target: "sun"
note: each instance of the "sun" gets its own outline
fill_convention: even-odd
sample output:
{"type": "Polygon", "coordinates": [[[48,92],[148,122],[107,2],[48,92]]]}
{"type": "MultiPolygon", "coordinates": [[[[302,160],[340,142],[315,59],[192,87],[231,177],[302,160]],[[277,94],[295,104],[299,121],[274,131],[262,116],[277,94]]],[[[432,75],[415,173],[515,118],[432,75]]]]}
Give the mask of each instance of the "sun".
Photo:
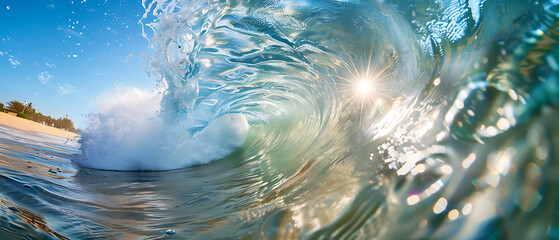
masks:
{"type": "Polygon", "coordinates": [[[355,84],[355,89],[356,93],[362,96],[366,96],[372,93],[373,88],[371,80],[367,79],[360,79],[362,80],[358,80],[355,84]]]}
{"type": "Polygon", "coordinates": [[[343,81],[341,85],[341,91],[348,105],[356,105],[361,113],[368,109],[372,109],[377,105],[381,105],[391,102],[385,100],[392,100],[390,86],[395,74],[395,67],[398,60],[398,56],[394,55],[388,57],[380,53],[373,52],[374,42],[370,48],[368,54],[359,54],[343,61],[345,64],[345,74],[338,77],[343,81]]]}

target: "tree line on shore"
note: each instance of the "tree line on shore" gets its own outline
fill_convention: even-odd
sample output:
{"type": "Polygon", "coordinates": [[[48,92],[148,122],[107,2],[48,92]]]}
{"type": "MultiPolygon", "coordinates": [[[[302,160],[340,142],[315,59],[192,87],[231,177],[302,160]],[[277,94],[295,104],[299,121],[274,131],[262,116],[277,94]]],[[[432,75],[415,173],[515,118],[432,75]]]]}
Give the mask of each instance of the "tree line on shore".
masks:
{"type": "Polygon", "coordinates": [[[0,112],[8,111],[11,112],[16,113],[18,117],[24,118],[30,120],[47,125],[73,132],[78,132],[73,123],[67,116],[63,118],[59,118],[57,119],[47,115],[42,114],[41,112],[37,112],[32,106],[32,103],[24,103],[17,101],[13,100],[6,103],[6,105],[0,102],[0,112]]]}

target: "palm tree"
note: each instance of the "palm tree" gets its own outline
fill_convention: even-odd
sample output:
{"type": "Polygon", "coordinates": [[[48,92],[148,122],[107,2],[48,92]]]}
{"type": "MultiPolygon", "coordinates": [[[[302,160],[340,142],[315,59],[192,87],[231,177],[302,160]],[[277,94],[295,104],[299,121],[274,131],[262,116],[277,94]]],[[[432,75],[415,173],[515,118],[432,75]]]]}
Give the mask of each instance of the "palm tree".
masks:
{"type": "Polygon", "coordinates": [[[9,101],[7,104],[7,109],[13,112],[18,113],[23,112],[24,108],[24,104],[18,101],[12,100],[14,101],[9,101]]]}

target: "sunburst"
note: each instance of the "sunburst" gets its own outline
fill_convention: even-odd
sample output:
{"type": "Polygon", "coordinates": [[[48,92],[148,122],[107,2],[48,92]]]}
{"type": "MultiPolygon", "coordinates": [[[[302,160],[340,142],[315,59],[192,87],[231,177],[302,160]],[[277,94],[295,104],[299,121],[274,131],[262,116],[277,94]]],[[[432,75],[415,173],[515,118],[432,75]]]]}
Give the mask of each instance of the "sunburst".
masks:
{"type": "Polygon", "coordinates": [[[338,76],[343,82],[340,89],[348,104],[359,106],[360,116],[362,116],[365,109],[373,109],[377,106],[382,105],[389,101],[393,100],[392,93],[390,86],[395,74],[394,68],[399,59],[396,55],[384,57],[377,54],[378,58],[373,57],[374,42],[370,46],[368,54],[357,54],[356,57],[345,59],[343,60],[345,71],[344,76],[338,76]]]}

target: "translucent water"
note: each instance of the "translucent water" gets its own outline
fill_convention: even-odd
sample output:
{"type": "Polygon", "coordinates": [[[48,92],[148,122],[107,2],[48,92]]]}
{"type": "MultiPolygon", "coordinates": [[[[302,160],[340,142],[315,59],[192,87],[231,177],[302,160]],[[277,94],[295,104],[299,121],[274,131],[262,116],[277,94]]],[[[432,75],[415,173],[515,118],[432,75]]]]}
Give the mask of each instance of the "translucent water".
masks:
{"type": "Polygon", "coordinates": [[[314,239],[411,239],[421,238],[452,239],[559,239],[558,205],[559,135],[557,128],[559,96],[558,3],[554,1],[233,1],[184,1],[145,1],[144,31],[156,53],[150,60],[151,74],[158,76],[161,92],[151,95],[132,91],[92,119],[92,124],[78,143],[1,128],[0,184],[5,191],[0,192],[1,230],[9,239],[24,236],[55,238],[156,238],[165,237],[199,239],[231,238],[314,239]],[[139,109],[129,116],[116,114],[122,108],[139,109]],[[133,170],[171,170],[141,172],[133,170]],[[93,168],[131,171],[106,171],[93,168]]]}

